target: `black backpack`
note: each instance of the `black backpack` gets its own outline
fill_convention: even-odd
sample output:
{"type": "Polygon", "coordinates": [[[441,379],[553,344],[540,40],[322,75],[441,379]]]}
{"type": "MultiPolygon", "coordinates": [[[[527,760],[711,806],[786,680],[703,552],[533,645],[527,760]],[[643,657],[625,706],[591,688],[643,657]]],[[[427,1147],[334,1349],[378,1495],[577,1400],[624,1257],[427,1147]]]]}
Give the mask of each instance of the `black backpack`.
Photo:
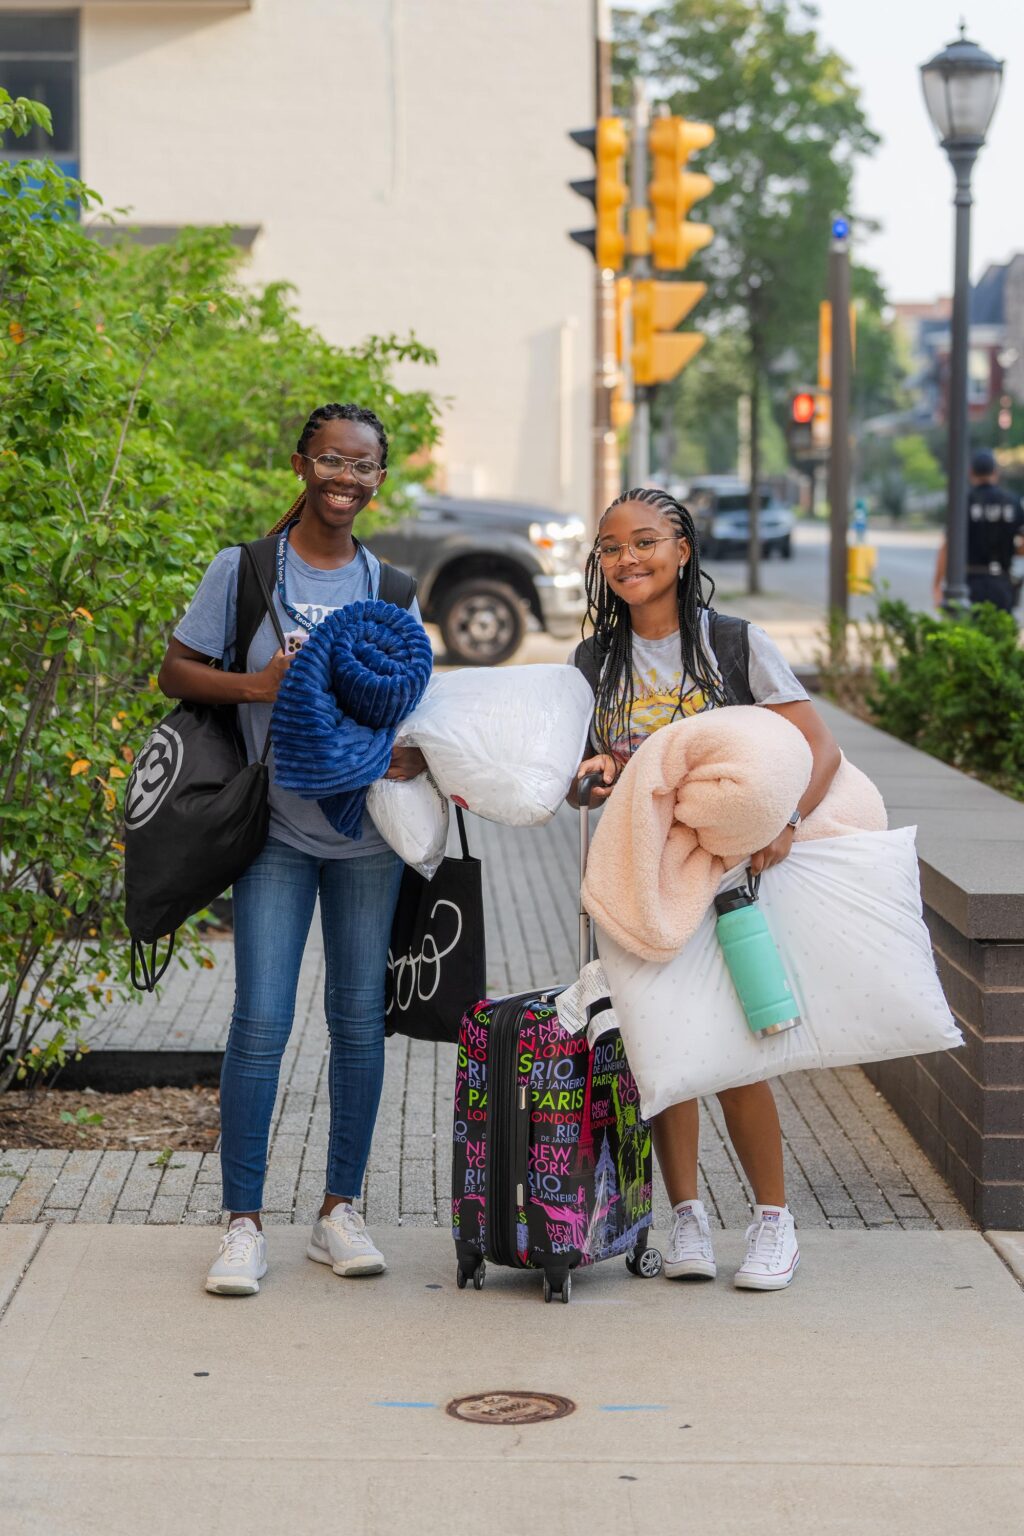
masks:
{"type": "MultiPolygon", "coordinates": [[[[709,609],[709,640],[718,664],[723,685],[729,704],[734,705],[754,704],[755,700],[749,684],[749,622],[736,617],[718,614],[715,610],[709,609]]],[[[590,636],[580,642],[573,655],[573,663],[581,672],[596,694],[598,681],[607,650],[598,643],[596,636],[590,636]]]]}
{"type": "MultiPolygon", "coordinates": [[[[176,928],[219,896],[253,863],[265,844],[269,821],[267,756],[271,745],[269,731],[260,758],[249,764],[235,708],[181,702],[155,727],[136,759],[126,787],[124,807],[125,879],[125,916],[131,939],[131,983],[139,990],[152,991],[170,964],[176,928]],[[157,966],[157,947],[162,938],[169,937],[167,953],[157,966]]],[[[286,643],[272,600],[277,539],[273,536],[242,545],[238,573],[236,639],[232,671],[245,671],[250,644],[268,612],[282,651],[286,643]]],[[[409,608],[415,595],[416,581],[391,566],[381,565],[379,598],[409,608]]]]}

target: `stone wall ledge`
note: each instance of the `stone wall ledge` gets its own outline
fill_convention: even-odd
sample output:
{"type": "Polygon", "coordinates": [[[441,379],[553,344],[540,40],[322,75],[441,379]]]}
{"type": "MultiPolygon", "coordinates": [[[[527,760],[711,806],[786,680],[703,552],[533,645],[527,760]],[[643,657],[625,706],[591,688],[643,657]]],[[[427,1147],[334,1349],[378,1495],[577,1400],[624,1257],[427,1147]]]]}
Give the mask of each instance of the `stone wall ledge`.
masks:
{"type": "Polygon", "coordinates": [[[987,1229],[1024,1230],[1024,805],[824,702],[820,710],[849,759],[871,777],[884,796],[892,828],[916,824],[924,912],[942,985],[966,1040],[959,1050],[872,1064],[865,1069],[976,1220],[987,1229]]]}
{"type": "Polygon", "coordinates": [[[821,700],[817,704],[847,756],[877,784],[885,799],[892,828],[916,824],[924,904],[965,938],[994,943],[1024,944],[1024,805],[821,700]]]}

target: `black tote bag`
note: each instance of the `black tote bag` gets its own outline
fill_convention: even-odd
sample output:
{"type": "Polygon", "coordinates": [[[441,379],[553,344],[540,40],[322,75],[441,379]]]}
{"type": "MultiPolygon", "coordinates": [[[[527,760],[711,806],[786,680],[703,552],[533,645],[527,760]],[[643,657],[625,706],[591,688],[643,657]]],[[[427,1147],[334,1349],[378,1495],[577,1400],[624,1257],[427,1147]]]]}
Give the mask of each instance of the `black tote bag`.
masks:
{"type": "MultiPolygon", "coordinates": [[[[270,732],[259,760],[248,765],[235,707],[181,703],[156,726],[137,757],[127,784],[124,805],[125,876],[125,917],[131,940],[131,978],[136,989],[152,991],[172,958],[175,929],[223,893],[254,861],[266,842],[269,821],[267,760],[270,732]],[[157,944],[167,936],[169,943],[161,964],[157,965],[157,944]]],[[[243,545],[240,560],[249,559],[283,651],[284,641],[266,581],[248,547],[243,545]]]]}
{"type": "Polygon", "coordinates": [[[445,857],[430,882],[410,867],[405,869],[393,924],[388,957],[386,992],[386,1032],[430,1042],[457,1042],[462,1014],[487,994],[481,863],[469,854],[463,811],[455,806],[462,857],[445,857]]]}

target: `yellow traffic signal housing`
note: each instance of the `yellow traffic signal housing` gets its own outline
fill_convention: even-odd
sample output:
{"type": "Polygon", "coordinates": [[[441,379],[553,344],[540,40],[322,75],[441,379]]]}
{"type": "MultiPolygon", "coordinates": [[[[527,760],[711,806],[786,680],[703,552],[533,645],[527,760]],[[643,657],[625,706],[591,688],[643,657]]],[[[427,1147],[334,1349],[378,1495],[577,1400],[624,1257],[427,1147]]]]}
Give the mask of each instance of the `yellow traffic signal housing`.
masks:
{"type": "Polygon", "coordinates": [[[704,283],[670,283],[647,279],[633,282],[633,332],[632,365],[635,385],[647,387],[670,381],[690,362],[704,344],[705,336],[698,332],[676,334],[674,329],[707,292],[704,283]]]}
{"type": "Polygon", "coordinates": [[[571,231],[570,237],[592,252],[600,268],[615,271],[621,270],[625,256],[626,244],[623,226],[623,212],[628,199],[628,191],[624,175],[624,165],[628,147],[628,136],[625,124],[621,118],[608,117],[599,119],[596,128],[571,132],[573,141],[592,151],[595,158],[595,175],[593,179],[570,182],[571,188],[591,201],[595,208],[595,230],[571,231]]]}
{"type": "Polygon", "coordinates": [[[678,117],[662,117],[654,120],[649,131],[648,145],[651,159],[651,177],[648,190],[649,203],[653,212],[653,229],[650,240],[653,265],[657,270],[682,270],[694,255],[712,241],[714,231],[709,225],[688,222],[693,204],[713,191],[714,183],[708,175],[684,170],[691,153],[713,143],[715,132],[710,125],[678,117]]]}
{"type": "Polygon", "coordinates": [[[632,279],[628,277],[621,277],[616,280],[615,287],[615,352],[617,362],[621,365],[625,362],[628,349],[630,311],[633,285],[632,279]]]}

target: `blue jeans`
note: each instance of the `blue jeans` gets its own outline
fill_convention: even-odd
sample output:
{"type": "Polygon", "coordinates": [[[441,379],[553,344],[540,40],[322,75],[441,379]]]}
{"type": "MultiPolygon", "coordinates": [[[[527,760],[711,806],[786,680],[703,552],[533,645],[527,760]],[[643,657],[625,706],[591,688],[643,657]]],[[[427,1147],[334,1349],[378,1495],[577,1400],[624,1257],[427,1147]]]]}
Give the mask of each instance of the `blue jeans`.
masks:
{"type": "Polygon", "coordinates": [[[326,1191],[356,1198],[361,1192],[381,1091],[384,1066],[384,1012],[387,951],[403,865],[392,851],[340,860],[321,860],[272,838],[233,889],[236,978],[235,1008],[221,1074],[221,1157],[224,1207],[231,1211],[257,1211],[261,1208],[270,1126],[282,1057],[292,1028],[299,970],[318,894],[320,899],[326,962],[325,1009],[330,1040],[330,1132],[326,1191]]]}

